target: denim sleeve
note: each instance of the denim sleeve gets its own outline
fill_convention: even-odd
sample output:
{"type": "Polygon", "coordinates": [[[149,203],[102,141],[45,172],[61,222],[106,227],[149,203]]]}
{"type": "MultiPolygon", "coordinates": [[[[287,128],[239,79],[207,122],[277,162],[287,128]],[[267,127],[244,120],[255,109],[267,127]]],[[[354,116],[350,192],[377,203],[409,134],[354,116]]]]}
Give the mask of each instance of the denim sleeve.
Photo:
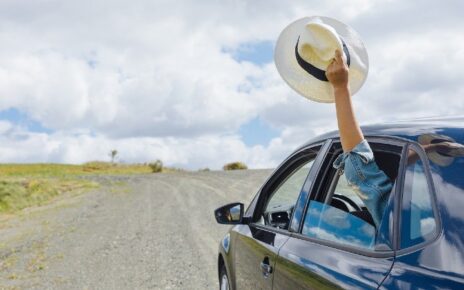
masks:
{"type": "Polygon", "coordinates": [[[372,216],[376,226],[378,229],[391,189],[392,191],[393,183],[389,178],[378,166],[374,159],[373,153],[367,141],[363,140],[349,152],[345,152],[338,156],[333,165],[334,168],[343,170],[349,185],[352,187],[363,202],[372,216]]]}

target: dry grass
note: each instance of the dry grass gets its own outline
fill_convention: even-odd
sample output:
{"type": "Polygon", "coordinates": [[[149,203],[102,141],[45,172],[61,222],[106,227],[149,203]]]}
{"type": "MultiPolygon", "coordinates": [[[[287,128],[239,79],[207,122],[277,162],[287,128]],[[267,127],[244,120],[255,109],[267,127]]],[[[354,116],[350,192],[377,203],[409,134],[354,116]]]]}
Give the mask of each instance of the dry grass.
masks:
{"type": "MultiPolygon", "coordinates": [[[[0,164],[0,213],[13,213],[27,207],[46,204],[55,198],[55,197],[67,192],[76,192],[85,191],[98,186],[98,184],[85,179],[79,178],[81,176],[115,174],[150,174],[152,171],[148,164],[121,164],[97,161],[93,161],[80,165],[56,164],[0,164]]],[[[163,167],[162,172],[173,172],[182,171],[182,169],[163,167]]]]}
{"type": "Polygon", "coordinates": [[[147,165],[139,164],[114,164],[106,162],[93,161],[95,162],[90,162],[80,165],[56,164],[0,164],[0,176],[12,176],[17,177],[22,176],[61,177],[65,177],[98,173],[103,174],[131,174],[150,173],[151,171],[147,165]]]}
{"type": "Polygon", "coordinates": [[[98,186],[97,183],[82,179],[63,178],[51,177],[27,177],[23,176],[19,177],[10,177],[0,177],[0,213],[12,213],[31,206],[42,205],[46,204],[56,197],[68,192],[82,192],[98,186]]]}
{"type": "MultiPolygon", "coordinates": [[[[78,177],[99,174],[147,174],[153,172],[147,164],[118,164],[106,162],[95,161],[79,165],[55,164],[0,164],[0,213],[13,213],[27,207],[46,204],[58,196],[68,192],[76,192],[85,191],[98,186],[98,184],[78,177]]],[[[180,169],[168,168],[163,168],[163,172],[175,172],[180,169]]]]}
{"type": "MultiPolygon", "coordinates": [[[[24,176],[28,177],[32,176],[49,177],[66,177],[83,175],[104,174],[139,174],[152,173],[152,170],[148,164],[124,164],[96,161],[92,161],[80,165],[58,164],[39,163],[35,164],[0,164],[0,178],[6,176],[12,176],[17,177],[24,176]]],[[[161,172],[172,172],[183,171],[183,169],[177,168],[163,167],[161,172]]]]}

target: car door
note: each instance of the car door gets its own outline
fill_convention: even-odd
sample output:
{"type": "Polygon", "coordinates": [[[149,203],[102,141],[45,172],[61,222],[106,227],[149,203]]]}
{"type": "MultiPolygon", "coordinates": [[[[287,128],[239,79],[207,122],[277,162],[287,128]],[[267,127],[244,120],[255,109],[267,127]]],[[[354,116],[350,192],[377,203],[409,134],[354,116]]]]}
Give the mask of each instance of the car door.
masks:
{"type": "Polygon", "coordinates": [[[246,224],[236,226],[231,233],[233,242],[233,249],[235,280],[235,289],[272,289],[272,283],[276,258],[279,250],[289,237],[288,225],[297,200],[302,192],[307,191],[308,175],[320,161],[317,154],[320,150],[321,143],[304,149],[291,156],[280,166],[262,188],[260,192],[251,205],[252,209],[246,212],[251,213],[250,222],[246,224]]]}
{"type": "Polygon", "coordinates": [[[332,167],[333,161],[341,152],[340,143],[335,142],[327,155],[316,179],[310,191],[310,197],[303,214],[299,220],[291,222],[300,225],[292,229],[292,235],[281,248],[276,262],[273,285],[273,289],[377,289],[388,274],[394,262],[394,254],[392,242],[393,216],[394,197],[397,189],[396,180],[400,166],[401,157],[405,150],[403,142],[393,140],[373,139],[368,141],[373,149],[378,164],[391,178],[394,185],[387,204],[380,226],[376,228],[369,213],[355,190],[348,185],[343,173],[332,167]]]}

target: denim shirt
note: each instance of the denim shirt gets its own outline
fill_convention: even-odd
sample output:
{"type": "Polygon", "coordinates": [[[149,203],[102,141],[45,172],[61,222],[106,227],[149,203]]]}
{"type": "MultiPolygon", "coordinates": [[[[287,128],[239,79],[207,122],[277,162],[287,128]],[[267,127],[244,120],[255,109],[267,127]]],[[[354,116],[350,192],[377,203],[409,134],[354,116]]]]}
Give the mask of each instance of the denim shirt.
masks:
{"type": "Polygon", "coordinates": [[[392,191],[393,183],[389,178],[378,166],[374,159],[373,153],[367,141],[363,140],[358,144],[349,152],[345,152],[338,156],[333,164],[334,168],[344,170],[345,175],[349,185],[354,189],[356,193],[364,203],[372,217],[374,221],[376,228],[379,228],[380,223],[391,189],[392,191]]]}

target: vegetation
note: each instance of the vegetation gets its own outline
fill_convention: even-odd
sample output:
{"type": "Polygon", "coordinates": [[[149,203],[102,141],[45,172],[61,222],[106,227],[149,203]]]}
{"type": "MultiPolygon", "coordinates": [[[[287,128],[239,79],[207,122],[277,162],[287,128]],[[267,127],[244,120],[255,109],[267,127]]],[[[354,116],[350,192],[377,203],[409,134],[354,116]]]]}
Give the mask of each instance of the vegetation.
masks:
{"type": "Polygon", "coordinates": [[[0,164],[0,178],[6,176],[16,176],[14,177],[22,176],[27,177],[31,176],[50,177],[65,177],[94,174],[131,174],[150,173],[151,171],[147,165],[141,164],[111,164],[110,162],[92,161],[93,162],[88,162],[81,165],[57,164],[0,164]]]}
{"type": "Polygon", "coordinates": [[[0,213],[11,212],[17,211],[30,206],[46,204],[48,202],[53,198],[65,192],[76,192],[93,188],[99,185],[95,183],[87,180],[79,180],[56,178],[14,178],[10,177],[5,179],[0,180],[0,213]]]}
{"type": "Polygon", "coordinates": [[[111,159],[111,163],[114,164],[114,162],[118,153],[118,151],[114,149],[110,151],[109,155],[111,159]]]}
{"type": "Polygon", "coordinates": [[[151,169],[153,173],[158,173],[163,171],[163,164],[161,160],[156,160],[155,162],[151,163],[148,164],[151,169]]]}
{"type": "MultiPolygon", "coordinates": [[[[98,184],[82,177],[94,175],[133,174],[147,174],[153,171],[152,164],[123,164],[97,161],[93,161],[80,165],[54,164],[0,164],[0,213],[13,213],[24,208],[32,206],[45,204],[51,201],[56,197],[68,192],[78,193],[98,186],[98,184]]],[[[182,170],[180,169],[163,167],[162,161],[154,162],[157,172],[176,172],[182,170]]]]}
{"type": "Polygon", "coordinates": [[[232,163],[228,163],[223,166],[223,170],[241,170],[248,169],[247,165],[241,162],[230,162],[232,163]]]}

